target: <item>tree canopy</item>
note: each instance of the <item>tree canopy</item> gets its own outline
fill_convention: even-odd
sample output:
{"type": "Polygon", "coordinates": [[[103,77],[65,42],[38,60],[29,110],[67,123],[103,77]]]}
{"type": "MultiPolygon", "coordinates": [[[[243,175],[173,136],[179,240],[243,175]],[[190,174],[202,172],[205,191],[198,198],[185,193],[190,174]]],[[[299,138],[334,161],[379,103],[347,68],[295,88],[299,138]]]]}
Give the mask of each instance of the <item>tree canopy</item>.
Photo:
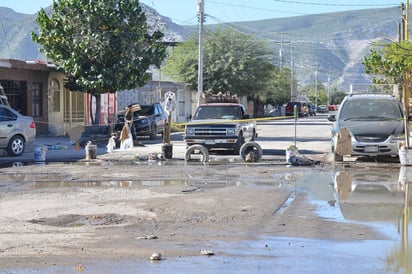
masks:
{"type": "MultiPolygon", "coordinates": [[[[276,73],[280,73],[273,64],[272,58],[273,54],[263,41],[258,41],[251,35],[242,34],[228,29],[217,29],[214,31],[208,31],[204,38],[203,59],[203,91],[215,94],[219,93],[228,94],[236,94],[239,96],[247,96],[268,101],[268,97],[272,96],[276,85],[272,82],[276,77],[276,73]]],[[[172,51],[165,66],[165,72],[177,80],[188,83],[193,89],[197,89],[198,73],[198,36],[191,36],[187,40],[172,51]]],[[[288,76],[286,81],[284,78],[278,80],[289,83],[289,92],[290,90],[290,79],[288,76]]]]}
{"type": "MultiPolygon", "coordinates": [[[[130,0],[126,1],[120,0],[56,0],[52,6],[52,13],[50,17],[43,8],[39,11],[36,20],[39,26],[39,33],[32,33],[32,39],[43,46],[42,51],[55,62],[58,67],[64,70],[68,77],[66,86],[68,90],[86,92],[96,96],[97,107],[100,107],[99,94],[143,86],[151,77],[146,73],[150,65],[155,65],[159,67],[166,55],[166,48],[161,42],[164,33],[156,30],[150,30],[147,25],[146,16],[141,7],[138,0],[130,0]]],[[[96,120],[100,116],[96,115],[96,120]]]]}
{"type": "Polygon", "coordinates": [[[365,72],[374,76],[374,82],[381,84],[404,84],[404,73],[412,68],[412,47],[412,43],[408,41],[403,41],[399,42],[393,42],[387,43],[377,42],[374,47],[370,51],[368,56],[364,57],[363,62],[365,68],[365,72]]]}

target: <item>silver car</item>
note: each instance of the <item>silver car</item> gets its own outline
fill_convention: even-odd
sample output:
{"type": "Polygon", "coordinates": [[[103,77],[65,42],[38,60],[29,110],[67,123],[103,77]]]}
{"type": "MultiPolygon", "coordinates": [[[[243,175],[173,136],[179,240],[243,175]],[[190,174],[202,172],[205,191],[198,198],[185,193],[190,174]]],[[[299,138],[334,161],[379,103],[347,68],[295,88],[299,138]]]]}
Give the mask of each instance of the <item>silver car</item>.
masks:
{"type": "Polygon", "coordinates": [[[0,105],[0,149],[6,149],[9,156],[17,156],[22,155],[26,147],[26,144],[30,144],[34,141],[36,134],[36,127],[32,117],[24,116],[19,113],[13,109],[9,107],[4,105],[0,105]]]}
{"type": "Polygon", "coordinates": [[[398,144],[405,139],[404,115],[402,106],[395,96],[384,94],[369,94],[352,94],[345,97],[337,114],[328,116],[328,120],[334,122],[331,132],[332,134],[332,141],[331,143],[335,161],[343,161],[343,155],[337,154],[335,150],[339,133],[342,128],[347,128],[351,137],[352,151],[349,156],[379,156],[381,155],[398,156],[398,144]]]}

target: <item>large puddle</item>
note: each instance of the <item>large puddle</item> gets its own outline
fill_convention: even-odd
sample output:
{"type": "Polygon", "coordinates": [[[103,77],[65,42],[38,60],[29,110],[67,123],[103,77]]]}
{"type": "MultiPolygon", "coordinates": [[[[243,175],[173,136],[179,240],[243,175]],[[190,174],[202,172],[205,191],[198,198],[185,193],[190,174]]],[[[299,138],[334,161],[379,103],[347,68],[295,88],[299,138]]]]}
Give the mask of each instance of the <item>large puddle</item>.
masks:
{"type": "MultiPolygon", "coordinates": [[[[295,238],[273,237],[258,237],[256,241],[224,242],[207,242],[215,252],[215,256],[194,256],[165,258],[157,263],[149,260],[83,262],[85,273],[412,273],[411,241],[409,237],[411,230],[410,220],[411,216],[411,194],[408,167],[364,167],[360,168],[348,167],[340,167],[331,172],[311,169],[297,175],[274,178],[274,183],[279,187],[287,187],[293,191],[282,207],[276,212],[281,215],[284,209],[293,203],[296,193],[304,192],[309,195],[312,203],[316,205],[319,217],[338,222],[352,222],[369,226],[386,236],[385,240],[349,241],[331,241],[295,238]]],[[[188,181],[145,180],[99,182],[93,183],[69,182],[50,174],[42,177],[20,178],[7,178],[0,174],[0,183],[8,180],[15,188],[18,183],[20,188],[87,187],[138,187],[150,185],[188,184],[188,181]]],[[[11,269],[1,273],[67,273],[80,272],[73,266],[57,266],[45,269],[11,269]]],[[[212,176],[208,184],[198,187],[223,187],[234,182],[229,178],[224,180],[220,177],[214,181],[212,176]]],[[[253,182],[258,188],[260,183],[253,182]]],[[[266,187],[269,182],[262,182],[266,187]]],[[[336,233],[345,233],[343,230],[336,233]]]]}

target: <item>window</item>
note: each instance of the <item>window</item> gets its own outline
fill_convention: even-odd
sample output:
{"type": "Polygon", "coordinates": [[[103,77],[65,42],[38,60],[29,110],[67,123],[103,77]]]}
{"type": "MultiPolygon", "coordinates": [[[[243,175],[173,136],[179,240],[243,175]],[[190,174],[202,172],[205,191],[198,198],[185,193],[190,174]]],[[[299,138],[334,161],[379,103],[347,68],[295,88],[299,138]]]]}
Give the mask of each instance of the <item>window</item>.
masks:
{"type": "Polygon", "coordinates": [[[76,122],[76,123],[85,121],[85,113],[84,109],[85,103],[85,97],[84,93],[78,92],[74,92],[66,90],[64,93],[64,122],[69,123],[76,122]]]}
{"type": "Polygon", "coordinates": [[[42,116],[42,85],[39,83],[31,83],[31,87],[32,103],[32,112],[31,116],[35,117],[39,117],[42,116]]]}
{"type": "Polygon", "coordinates": [[[0,108],[0,122],[2,122],[16,120],[16,118],[17,118],[15,114],[14,114],[10,111],[4,108],[0,108]]]}
{"type": "Polygon", "coordinates": [[[60,94],[61,94],[59,81],[57,79],[53,79],[50,84],[50,91],[52,99],[52,105],[51,107],[53,112],[60,112],[61,107],[60,104],[60,94]]]}

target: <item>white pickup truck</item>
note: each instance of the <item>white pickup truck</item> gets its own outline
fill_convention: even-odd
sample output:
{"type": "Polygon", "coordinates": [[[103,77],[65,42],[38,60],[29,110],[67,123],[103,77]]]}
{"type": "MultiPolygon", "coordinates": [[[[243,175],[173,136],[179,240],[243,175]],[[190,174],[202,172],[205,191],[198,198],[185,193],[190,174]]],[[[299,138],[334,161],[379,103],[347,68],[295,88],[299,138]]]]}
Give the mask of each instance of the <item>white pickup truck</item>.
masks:
{"type": "Polygon", "coordinates": [[[257,136],[256,131],[256,121],[250,120],[250,115],[246,113],[244,106],[237,103],[211,103],[199,105],[191,121],[186,125],[184,139],[188,146],[197,145],[201,145],[205,147],[209,150],[216,149],[229,149],[233,150],[235,154],[239,154],[240,149],[246,141],[254,141],[257,136]]]}

